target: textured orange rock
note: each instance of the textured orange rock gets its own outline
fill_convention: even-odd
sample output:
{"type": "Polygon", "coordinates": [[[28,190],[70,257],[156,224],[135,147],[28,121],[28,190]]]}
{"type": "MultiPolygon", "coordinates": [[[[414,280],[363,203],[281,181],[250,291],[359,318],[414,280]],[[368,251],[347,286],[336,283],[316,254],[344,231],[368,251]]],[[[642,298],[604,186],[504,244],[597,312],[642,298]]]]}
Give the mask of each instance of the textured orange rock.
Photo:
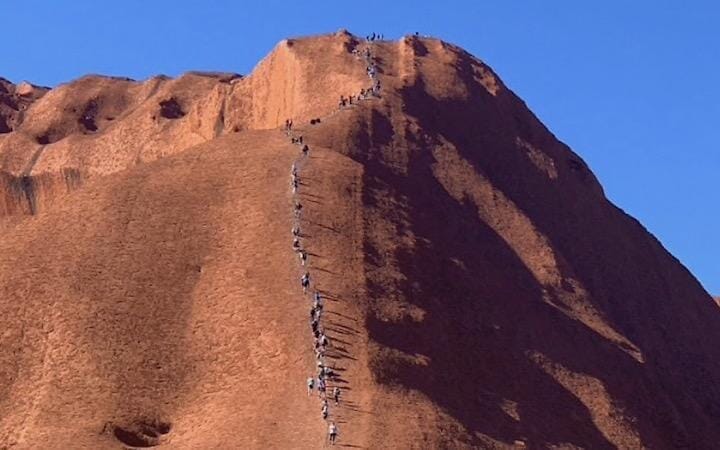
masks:
{"type": "Polygon", "coordinates": [[[174,80],[160,77],[141,82],[92,76],[55,88],[32,102],[11,132],[0,134],[3,191],[0,227],[0,311],[7,321],[0,339],[0,446],[27,448],[118,448],[138,433],[156,434],[147,441],[175,448],[319,448],[326,430],[317,401],[306,397],[304,381],[314,368],[306,307],[299,294],[296,258],[290,247],[291,202],[288,171],[298,151],[278,128],[289,118],[311,148],[310,162],[300,175],[306,239],[313,279],[328,296],[328,327],[345,388],[341,407],[330,410],[340,426],[340,443],[368,448],[713,448],[720,437],[715,425],[720,417],[720,311],[690,273],[639,224],[609,202],[584,161],[556,139],[486,65],[460,49],[438,40],[409,37],[393,42],[367,44],[342,31],[333,35],[282,41],[249,76],[191,73],[174,80]],[[369,86],[361,53],[369,47],[378,64],[383,96],[337,111],[337,100],[369,86]]]}

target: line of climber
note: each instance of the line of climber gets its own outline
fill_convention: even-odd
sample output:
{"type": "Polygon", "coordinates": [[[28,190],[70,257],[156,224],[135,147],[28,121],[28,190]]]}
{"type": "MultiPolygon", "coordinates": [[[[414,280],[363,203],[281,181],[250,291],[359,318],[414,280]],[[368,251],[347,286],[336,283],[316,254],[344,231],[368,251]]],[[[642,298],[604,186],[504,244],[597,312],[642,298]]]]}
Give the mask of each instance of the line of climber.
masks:
{"type": "MultiPolygon", "coordinates": [[[[307,379],[307,391],[309,397],[316,388],[318,392],[318,397],[322,399],[321,412],[322,420],[328,420],[330,413],[329,397],[334,401],[335,406],[339,406],[341,393],[339,386],[333,386],[331,397],[327,396],[328,382],[336,380],[337,372],[326,364],[325,355],[330,345],[330,341],[322,325],[322,318],[324,305],[322,294],[315,288],[312,298],[310,313],[310,321],[317,368],[317,377],[312,376],[307,379]]],[[[302,272],[300,281],[304,296],[312,289],[310,272],[307,267],[309,255],[302,242],[301,223],[303,207],[299,197],[299,191],[301,183],[300,172],[309,156],[310,148],[303,140],[303,135],[295,136],[293,129],[293,120],[288,118],[285,122],[285,131],[292,143],[300,148],[301,153],[291,165],[291,186],[293,202],[292,248],[298,255],[302,272]]],[[[363,54],[367,64],[367,74],[372,82],[372,87],[368,89],[362,89],[356,99],[363,100],[371,96],[379,96],[380,88],[380,82],[377,76],[378,69],[368,47],[363,54]]],[[[330,421],[328,428],[328,437],[332,446],[338,437],[338,428],[334,421],[330,421]]],[[[339,108],[353,104],[353,95],[346,100],[342,95],[339,108]]],[[[319,118],[314,120],[319,123],[319,118]]]]}
{"type": "MultiPolygon", "coordinates": [[[[311,330],[313,334],[315,355],[317,364],[317,382],[315,377],[309,377],[307,383],[308,395],[317,387],[319,397],[322,399],[321,410],[321,416],[324,420],[328,420],[330,409],[327,392],[327,384],[337,376],[336,371],[325,364],[325,355],[330,344],[330,340],[321,324],[323,305],[322,295],[316,290],[313,295],[310,313],[311,330]]],[[[305,268],[308,263],[309,254],[302,244],[301,222],[303,211],[303,206],[299,198],[300,176],[300,171],[308,157],[310,149],[301,136],[295,136],[292,130],[293,120],[289,119],[285,121],[285,130],[292,143],[300,147],[301,155],[291,164],[291,188],[293,196],[293,225],[291,230],[292,238],[292,248],[298,255],[301,267],[305,269],[299,279],[305,296],[311,287],[311,279],[310,272],[305,268]]],[[[334,444],[338,434],[337,426],[334,421],[331,421],[328,428],[328,436],[331,444],[334,444]]],[[[332,391],[332,399],[335,405],[339,405],[341,392],[339,387],[335,386],[332,391]]]]}
{"type": "Polygon", "coordinates": [[[368,99],[372,97],[380,97],[380,81],[377,76],[378,72],[378,68],[374,61],[368,47],[362,54],[367,64],[366,68],[366,72],[371,81],[371,87],[367,88],[361,88],[357,95],[350,95],[347,97],[341,95],[337,106],[341,109],[355,104],[360,101],[368,99]]]}

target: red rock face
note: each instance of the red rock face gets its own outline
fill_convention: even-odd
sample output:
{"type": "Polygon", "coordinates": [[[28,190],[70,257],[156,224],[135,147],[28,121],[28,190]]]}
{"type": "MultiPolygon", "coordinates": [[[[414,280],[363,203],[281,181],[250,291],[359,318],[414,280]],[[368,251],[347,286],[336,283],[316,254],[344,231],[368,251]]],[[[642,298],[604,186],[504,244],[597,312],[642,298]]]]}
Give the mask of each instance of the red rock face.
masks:
{"type": "Polygon", "coordinates": [[[142,82],[91,76],[54,89],[29,105],[22,121],[0,137],[2,197],[0,227],[0,309],[8,324],[0,339],[0,444],[36,448],[167,444],[175,448],[318,448],[328,427],[319,416],[320,402],[304,393],[304,380],[315,370],[306,301],[297,283],[299,266],[290,246],[291,206],[298,198],[304,205],[301,225],[314,286],[327,296],[326,327],[333,344],[332,363],[341,374],[343,400],[330,414],[339,423],[341,443],[369,448],[715,448],[720,410],[720,316],[716,305],[694,277],[638,223],[609,202],[588,166],[545,128],[486,65],[460,49],[435,39],[405,38],[397,42],[365,43],[346,33],[281,42],[248,77],[195,73],[173,80],[159,77],[142,82]],[[310,149],[296,197],[290,192],[288,173],[299,152],[280,128],[288,118],[310,149]],[[376,66],[382,94],[338,109],[338,100],[368,88],[366,48],[376,66]]]}

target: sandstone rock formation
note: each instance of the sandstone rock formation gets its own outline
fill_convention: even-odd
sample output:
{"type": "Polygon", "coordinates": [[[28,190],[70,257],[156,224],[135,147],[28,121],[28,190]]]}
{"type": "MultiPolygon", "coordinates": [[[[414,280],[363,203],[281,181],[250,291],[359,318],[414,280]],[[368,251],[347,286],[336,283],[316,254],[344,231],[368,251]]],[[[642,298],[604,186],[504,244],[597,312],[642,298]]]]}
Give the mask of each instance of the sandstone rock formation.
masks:
{"type": "Polygon", "coordinates": [[[298,151],[281,129],[288,117],[311,149],[299,193],[304,205],[303,230],[314,284],[328,299],[325,318],[344,395],[331,417],[340,424],[340,444],[364,448],[672,448],[713,449],[720,440],[720,311],[698,282],[642,225],[609,202],[586,163],[551,134],[489,67],[461,49],[437,39],[408,37],[392,42],[367,43],[346,32],[281,42],[249,75],[190,73],[176,79],[157,77],[143,82],[92,75],[47,91],[2,85],[0,116],[6,127],[0,138],[0,311],[6,324],[0,336],[0,448],[115,448],[162,445],[171,448],[321,448],[327,425],[320,418],[318,401],[306,395],[304,381],[315,370],[311,336],[290,235],[292,204],[288,175],[298,151]],[[382,95],[338,110],[338,100],[368,87],[365,49],[377,63],[382,95]]]}

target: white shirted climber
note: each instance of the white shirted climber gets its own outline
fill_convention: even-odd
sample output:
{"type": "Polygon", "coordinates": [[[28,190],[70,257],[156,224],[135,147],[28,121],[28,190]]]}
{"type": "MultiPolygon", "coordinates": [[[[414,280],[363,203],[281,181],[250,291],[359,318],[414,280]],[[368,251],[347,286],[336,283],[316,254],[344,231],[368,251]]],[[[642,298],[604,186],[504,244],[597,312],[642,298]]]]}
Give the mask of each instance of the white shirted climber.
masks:
{"type": "Polygon", "coordinates": [[[331,422],[328,428],[328,434],[329,440],[331,445],[334,445],[338,435],[338,429],[335,423],[336,422],[331,422]]]}

